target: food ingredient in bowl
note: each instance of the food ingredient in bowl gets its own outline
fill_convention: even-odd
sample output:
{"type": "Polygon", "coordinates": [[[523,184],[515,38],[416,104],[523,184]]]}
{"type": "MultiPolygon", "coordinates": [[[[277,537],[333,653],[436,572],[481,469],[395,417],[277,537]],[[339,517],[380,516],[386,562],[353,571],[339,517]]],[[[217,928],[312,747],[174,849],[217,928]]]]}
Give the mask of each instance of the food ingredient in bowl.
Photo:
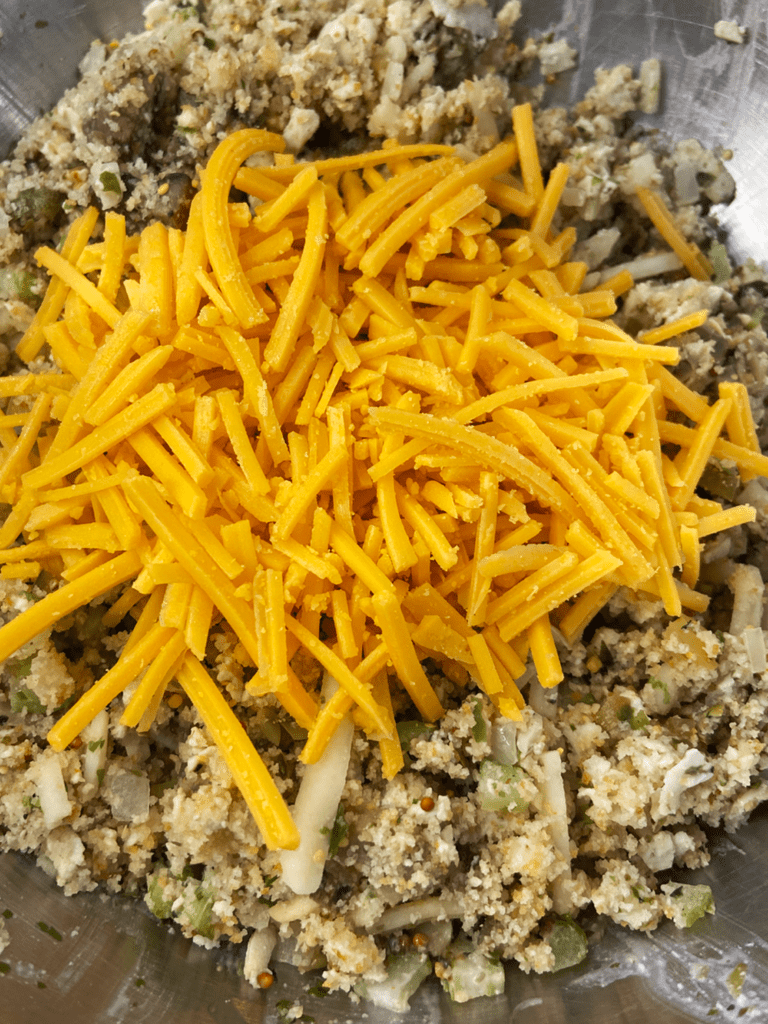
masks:
{"type": "Polygon", "coordinates": [[[277,933],[277,952],[309,967],[321,950],[327,987],[348,987],[364,976],[367,992],[405,1000],[433,956],[454,999],[481,992],[466,975],[498,985],[493,956],[515,957],[526,969],[558,969],[584,954],[584,933],[564,916],[588,905],[632,927],[652,927],[663,915],[687,925],[710,903],[658,888],[654,872],[702,861],[703,837],[692,818],[736,824],[764,794],[749,783],[761,764],[762,580],[732,561],[761,529],[762,463],[748,386],[726,378],[708,398],[701,396],[718,338],[734,339],[728,376],[739,373],[740,345],[760,360],[765,338],[749,312],[712,283],[699,220],[667,209],[658,187],[682,181],[681,161],[617,139],[612,125],[642,94],[626,68],[614,70],[573,116],[587,140],[573,144],[566,112],[541,114],[535,136],[530,107],[515,107],[516,145],[501,142],[483,158],[460,149],[451,190],[427,179],[452,153],[386,147],[374,156],[308,167],[283,156],[237,171],[247,141],[267,134],[234,132],[214,153],[184,227],[151,223],[138,234],[110,208],[101,241],[88,242],[98,216],[87,210],[70,229],[63,250],[36,249],[53,282],[20,345],[33,360],[44,337],[60,362],[8,376],[8,463],[4,484],[13,507],[6,528],[7,606],[23,613],[0,632],[0,640],[31,644],[9,662],[9,757],[19,770],[9,794],[10,843],[35,848],[68,889],[146,879],[148,905],[206,943],[250,934],[257,982],[277,933]],[[298,797],[352,711],[357,731],[333,759],[342,799],[327,811],[319,882],[286,868],[280,849],[298,840],[287,809],[298,797]],[[632,287],[650,238],[658,251],[650,278],[669,272],[678,279],[632,287]],[[425,951],[385,960],[385,936],[400,933],[425,951]],[[343,685],[317,691],[318,662],[343,685]],[[599,611],[605,623],[584,643],[578,637],[599,611]],[[257,201],[228,200],[231,181],[257,201]],[[443,932],[459,920],[473,944],[443,932]],[[623,249],[627,268],[603,265],[623,249]],[[120,593],[114,571],[136,582],[120,593]],[[8,547],[23,526],[27,548],[8,547]],[[682,382],[663,368],[681,362],[682,382]],[[233,776],[260,824],[256,830],[233,776]]]}

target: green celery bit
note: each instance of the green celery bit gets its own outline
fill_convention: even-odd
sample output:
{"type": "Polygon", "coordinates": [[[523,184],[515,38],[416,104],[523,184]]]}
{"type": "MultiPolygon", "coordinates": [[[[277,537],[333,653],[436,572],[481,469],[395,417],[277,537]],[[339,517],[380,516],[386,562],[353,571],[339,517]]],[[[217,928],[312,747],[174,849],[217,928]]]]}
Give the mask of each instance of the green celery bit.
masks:
{"type": "Polygon", "coordinates": [[[355,987],[356,993],[376,1006],[398,1013],[405,1013],[409,1008],[409,1001],[420,985],[429,975],[432,970],[431,962],[425,955],[417,953],[406,953],[389,956],[386,963],[387,978],[382,982],[358,983],[355,987]]]}
{"type": "Polygon", "coordinates": [[[519,813],[526,811],[529,805],[519,792],[517,785],[525,776],[523,770],[516,766],[502,764],[493,759],[487,759],[481,763],[477,790],[481,809],[487,811],[496,811],[509,810],[519,813]]]}
{"type": "Polygon", "coordinates": [[[548,942],[554,954],[555,960],[553,971],[556,972],[574,966],[586,958],[588,949],[585,932],[568,916],[567,916],[556,921],[547,937],[548,942]]]}
{"type": "Polygon", "coordinates": [[[715,909],[714,900],[711,888],[707,885],[691,885],[680,883],[678,891],[672,895],[673,900],[680,901],[681,916],[684,922],[685,927],[691,927],[694,923],[708,914],[713,914],[715,909]]]}
{"type": "Polygon", "coordinates": [[[732,277],[732,269],[728,258],[726,246],[718,242],[713,242],[710,248],[709,255],[714,271],[714,280],[715,284],[722,284],[732,277]]]}
{"type": "Polygon", "coordinates": [[[171,915],[171,910],[173,901],[164,899],[163,890],[160,884],[160,879],[156,876],[151,876],[149,880],[146,901],[150,910],[154,916],[162,920],[168,919],[171,915]]]}
{"type": "Polygon", "coordinates": [[[733,968],[727,978],[727,983],[729,990],[734,998],[740,998],[746,978],[748,969],[746,963],[741,962],[733,968]]]}
{"type": "Polygon", "coordinates": [[[502,994],[505,989],[505,972],[500,960],[488,956],[476,950],[465,951],[466,944],[460,940],[448,950],[448,956],[451,962],[450,971],[441,982],[444,989],[454,1002],[461,1003],[480,997],[491,997],[502,994]],[[452,951],[458,954],[451,958],[452,951]]]}
{"type": "Polygon", "coordinates": [[[206,938],[212,939],[214,935],[212,920],[212,908],[216,897],[213,889],[210,885],[201,884],[195,888],[193,902],[185,905],[186,914],[191,925],[197,933],[206,938]]]}
{"type": "Polygon", "coordinates": [[[402,721],[397,723],[397,727],[398,737],[403,751],[407,752],[411,742],[416,739],[431,734],[436,726],[420,721],[402,721]]]}

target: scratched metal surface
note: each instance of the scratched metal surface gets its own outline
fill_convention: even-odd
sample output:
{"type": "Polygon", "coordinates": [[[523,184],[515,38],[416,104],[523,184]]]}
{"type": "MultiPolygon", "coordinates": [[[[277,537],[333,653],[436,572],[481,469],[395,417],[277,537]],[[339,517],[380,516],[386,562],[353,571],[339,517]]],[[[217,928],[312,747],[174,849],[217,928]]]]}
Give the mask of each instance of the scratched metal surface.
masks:
{"type": "MultiPolygon", "coordinates": [[[[404,1019],[369,1007],[354,1007],[341,995],[320,1000],[305,994],[309,983],[287,968],[278,970],[278,982],[267,994],[254,992],[238,975],[239,954],[212,954],[189,943],[129,900],[106,900],[93,893],[67,899],[29,859],[8,854],[0,859],[0,911],[9,910],[10,946],[0,954],[11,970],[0,977],[0,1018],[4,1024],[61,1024],[94,1024],[274,1024],[277,1000],[299,998],[316,1023],[391,1024],[404,1019]],[[37,927],[41,921],[56,929],[60,940],[37,927]]],[[[649,937],[612,929],[581,966],[552,977],[527,976],[512,969],[504,996],[453,1007],[434,987],[426,986],[413,1002],[408,1024],[642,1024],[682,1024],[693,1021],[768,1021],[768,811],[762,810],[736,836],[714,835],[712,865],[685,878],[714,886],[718,913],[685,932],[664,926],[649,937]],[[746,966],[744,989],[737,995],[727,978],[739,963],[746,966]]],[[[548,103],[572,103],[590,86],[595,68],[657,56],[664,62],[663,110],[646,121],[677,138],[692,137],[735,150],[730,167],[738,183],[738,198],[719,216],[735,255],[768,261],[768,52],[766,0],[539,0],[526,15],[526,27],[532,34],[557,28],[580,52],[580,65],[547,94],[548,103]],[[735,47],[713,37],[712,26],[720,18],[733,19],[749,28],[747,44],[735,47]]],[[[141,26],[139,1],[1,0],[0,11],[0,153],[4,153],[24,125],[76,81],[76,65],[94,36],[108,39],[141,26]]]]}

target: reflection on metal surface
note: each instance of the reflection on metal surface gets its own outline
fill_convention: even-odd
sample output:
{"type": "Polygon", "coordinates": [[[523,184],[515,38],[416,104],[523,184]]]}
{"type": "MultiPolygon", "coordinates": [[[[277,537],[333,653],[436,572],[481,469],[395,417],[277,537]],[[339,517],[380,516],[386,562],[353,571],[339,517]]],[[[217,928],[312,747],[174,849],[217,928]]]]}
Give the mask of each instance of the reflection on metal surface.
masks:
{"type": "MultiPolygon", "coordinates": [[[[10,854],[0,858],[0,909],[14,914],[6,923],[12,942],[0,956],[12,969],[0,978],[1,1024],[60,1024],[63,1011],[69,1024],[274,1024],[279,1000],[298,1000],[318,1024],[342,1021],[392,1024],[403,1019],[372,1007],[354,1006],[340,993],[321,999],[306,993],[312,982],[286,966],[278,968],[276,984],[266,993],[254,991],[237,973],[243,950],[209,952],[193,945],[132,901],[89,894],[68,898],[28,859],[10,854]],[[62,937],[40,929],[40,921],[62,937]]],[[[506,995],[455,1007],[434,986],[426,986],[414,1000],[407,1024],[583,1024],[646,1024],[651,1015],[657,1024],[768,1020],[768,813],[761,811],[737,837],[716,836],[712,864],[692,879],[713,884],[718,912],[684,933],[667,924],[648,937],[610,928],[582,966],[552,977],[528,976],[510,969],[506,995]],[[747,965],[739,995],[729,977],[738,963],[747,965]]],[[[528,1],[523,34],[558,28],[580,52],[580,65],[547,92],[547,103],[571,104],[591,85],[595,68],[660,56],[665,67],[662,114],[642,120],[673,138],[694,137],[735,150],[729,168],[739,184],[736,201],[718,214],[734,254],[768,262],[768,132],[768,6],[764,0],[573,0],[528,1]],[[713,37],[712,26],[720,18],[734,18],[750,29],[746,45],[735,47],[713,37]]],[[[139,0],[2,0],[0,7],[0,152],[5,152],[18,131],[76,80],[75,68],[94,36],[108,39],[141,27],[139,0]]]]}

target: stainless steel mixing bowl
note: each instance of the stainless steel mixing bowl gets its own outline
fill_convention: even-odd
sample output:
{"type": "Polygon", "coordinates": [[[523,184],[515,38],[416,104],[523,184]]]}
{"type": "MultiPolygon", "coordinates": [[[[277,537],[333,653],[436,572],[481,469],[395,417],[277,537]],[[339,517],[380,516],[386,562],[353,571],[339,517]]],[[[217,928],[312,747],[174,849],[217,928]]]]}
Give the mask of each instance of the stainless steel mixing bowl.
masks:
{"type": "MultiPolygon", "coordinates": [[[[266,994],[252,990],[237,972],[242,951],[208,952],[192,945],[132,901],[90,894],[66,898],[30,859],[8,854],[0,858],[0,910],[13,913],[5,922],[12,940],[0,957],[11,968],[0,976],[0,1023],[7,1024],[261,1024],[281,1020],[280,1002],[299,1000],[316,1023],[391,1024],[404,1019],[334,994],[321,1000],[306,991],[314,982],[286,967],[277,967],[277,982],[266,994]]],[[[506,995],[456,1006],[432,986],[425,986],[413,1001],[408,1024],[513,1024],[629,1024],[701,1022],[768,1021],[768,810],[764,809],[737,835],[713,834],[711,867],[679,877],[713,885],[718,913],[681,932],[666,924],[647,937],[610,927],[582,965],[553,976],[529,976],[509,970],[506,995]]],[[[548,103],[573,103],[591,85],[595,69],[657,56],[664,64],[662,112],[644,120],[676,138],[696,137],[706,145],[720,144],[735,151],[729,167],[739,185],[736,200],[718,215],[735,256],[768,262],[768,3],[759,0],[525,0],[524,31],[565,33],[580,55],[578,67],[547,92],[548,103]],[[749,29],[745,45],[737,46],[714,38],[713,25],[719,19],[735,20],[749,29]]],[[[76,66],[93,38],[110,39],[141,27],[141,0],[0,0],[0,154],[4,154],[21,129],[76,80],[76,66]]]]}

